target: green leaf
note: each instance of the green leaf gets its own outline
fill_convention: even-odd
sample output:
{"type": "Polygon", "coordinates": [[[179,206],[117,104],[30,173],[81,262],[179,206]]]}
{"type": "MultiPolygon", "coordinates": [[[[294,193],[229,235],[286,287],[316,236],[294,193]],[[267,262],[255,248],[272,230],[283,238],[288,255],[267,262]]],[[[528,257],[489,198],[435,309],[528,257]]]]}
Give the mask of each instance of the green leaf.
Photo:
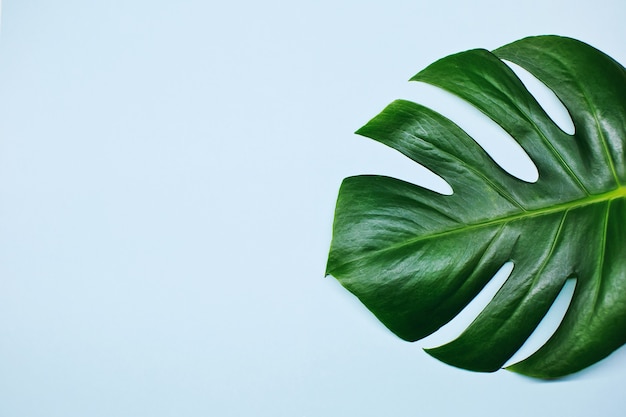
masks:
{"type": "Polygon", "coordinates": [[[626,342],[626,69],[611,58],[579,40],[554,36],[524,38],[491,52],[479,49],[452,55],[435,62],[412,78],[444,89],[471,103],[508,132],[523,148],[536,165],[540,178],[532,184],[507,174],[469,135],[449,119],[416,103],[398,100],[356,132],[391,147],[443,177],[453,189],[453,195],[443,195],[403,181],[383,176],[357,176],[344,179],[337,202],[326,275],[333,275],[395,334],[411,342],[430,335],[457,315],[481,290],[507,261],[515,263],[512,273],[483,311],[456,340],[426,352],[446,363],[469,370],[490,372],[501,368],[524,343],[547,312],[568,279],[577,279],[573,298],[562,322],[548,342],[533,355],[507,369],[538,378],[555,378],[576,372],[606,357],[626,342]],[[553,91],[570,113],[576,134],[568,135],[555,124],[501,58],[525,68],[553,91]]]}

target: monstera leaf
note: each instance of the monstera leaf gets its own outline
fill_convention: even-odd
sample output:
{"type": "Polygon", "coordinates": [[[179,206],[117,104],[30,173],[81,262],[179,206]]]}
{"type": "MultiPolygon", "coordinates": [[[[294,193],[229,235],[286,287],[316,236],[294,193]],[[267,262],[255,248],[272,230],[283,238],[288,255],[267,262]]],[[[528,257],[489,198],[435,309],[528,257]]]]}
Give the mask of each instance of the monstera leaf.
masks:
{"type": "Polygon", "coordinates": [[[553,378],[570,374],[601,360],[626,342],[626,71],[620,64],[591,46],[570,38],[545,36],[522,39],[491,52],[478,49],[452,55],[435,62],[412,78],[445,89],[477,107],[510,134],[534,161],[540,176],[533,184],[513,177],[496,164],[481,147],[458,126],[440,114],[412,102],[395,101],[357,132],[391,147],[443,177],[453,189],[453,195],[443,195],[400,180],[382,176],[357,176],[344,179],[338,196],[327,272],[357,297],[395,334],[408,341],[420,340],[451,320],[476,296],[506,262],[514,262],[514,270],[488,305],[455,341],[427,351],[436,358],[457,367],[486,372],[498,370],[520,348],[540,322],[568,279],[576,279],[574,295],[562,322],[550,340],[533,355],[507,369],[539,378],[553,378]],[[576,128],[572,136],[559,129],[502,59],[519,64],[548,86],[565,105],[576,128]]]}

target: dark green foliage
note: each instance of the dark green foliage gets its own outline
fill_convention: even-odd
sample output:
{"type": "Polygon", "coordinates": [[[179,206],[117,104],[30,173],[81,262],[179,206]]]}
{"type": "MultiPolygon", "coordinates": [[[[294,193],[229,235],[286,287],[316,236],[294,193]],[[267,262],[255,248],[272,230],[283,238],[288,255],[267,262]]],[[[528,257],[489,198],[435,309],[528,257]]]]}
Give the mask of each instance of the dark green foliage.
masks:
{"type": "Polygon", "coordinates": [[[507,369],[539,378],[554,378],[576,372],[604,358],[626,342],[626,73],[624,67],[606,55],[582,42],[555,36],[525,38],[491,52],[479,49],[456,54],[435,62],[412,78],[443,88],[468,101],[501,126],[522,146],[538,168],[539,178],[534,184],[519,180],[500,168],[473,139],[451,121],[430,109],[408,101],[395,101],[357,132],[397,150],[446,179],[455,193],[446,196],[384,175],[346,177],[339,191],[327,270],[364,303],[390,330],[405,340],[414,341],[431,334],[455,317],[482,289],[507,260],[515,265],[510,277],[475,321],[454,341],[427,352],[450,365],[477,371],[495,371],[503,366],[535,329],[568,279],[576,278],[575,292],[565,318],[552,338],[535,355],[507,369]],[[501,58],[519,64],[552,89],[571,114],[576,131],[572,136],[560,131],[501,58]]]}

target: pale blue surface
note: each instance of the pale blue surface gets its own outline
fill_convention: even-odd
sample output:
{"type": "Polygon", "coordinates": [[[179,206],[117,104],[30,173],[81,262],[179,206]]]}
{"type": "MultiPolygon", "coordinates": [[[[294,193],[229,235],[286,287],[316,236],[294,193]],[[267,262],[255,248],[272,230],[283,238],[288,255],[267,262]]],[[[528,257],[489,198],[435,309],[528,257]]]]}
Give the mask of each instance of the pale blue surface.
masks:
{"type": "Polygon", "coordinates": [[[626,63],[624,1],[536,1],[508,4],[501,1],[372,2],[302,1],[233,2],[138,0],[4,1],[0,52],[0,417],[320,416],[621,416],[626,405],[626,353],[624,349],[576,379],[542,384],[502,371],[495,374],[474,374],[443,365],[419,350],[423,343],[407,344],[392,335],[331,278],[323,278],[337,188],[346,175],[378,173],[419,181],[423,172],[387,149],[351,134],[395,98],[417,98],[417,87],[405,81],[429,63],[448,54],[476,47],[494,48],[527,35],[554,33],[580,38],[626,63]]]}

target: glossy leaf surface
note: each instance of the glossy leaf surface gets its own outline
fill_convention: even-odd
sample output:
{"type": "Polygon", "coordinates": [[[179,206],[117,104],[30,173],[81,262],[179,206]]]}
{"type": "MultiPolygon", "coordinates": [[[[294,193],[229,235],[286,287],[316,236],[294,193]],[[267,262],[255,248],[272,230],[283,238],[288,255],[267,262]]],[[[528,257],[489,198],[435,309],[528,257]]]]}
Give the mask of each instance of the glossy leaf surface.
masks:
{"type": "Polygon", "coordinates": [[[490,303],[455,341],[427,351],[433,356],[456,367],[489,372],[501,368],[529,337],[557,297],[567,279],[576,278],[576,286],[570,306],[559,328],[546,344],[527,359],[508,369],[538,378],[555,378],[575,372],[604,358],[626,342],[626,72],[624,67],[603,53],[577,40],[554,36],[525,38],[491,52],[477,48],[438,60],[412,78],[445,89],[477,107],[515,139],[535,163],[540,176],[535,183],[524,182],[501,169],[477,143],[452,121],[419,104],[398,99],[356,132],[393,148],[444,178],[453,189],[453,195],[443,195],[397,179],[381,176],[357,176],[344,179],[338,196],[327,273],[334,276],[399,337],[412,342],[430,335],[457,315],[473,299],[507,261],[514,262],[514,270],[490,303]],[[575,135],[566,134],[553,122],[502,59],[516,63],[547,85],[567,108],[575,125],[575,135]]]}

